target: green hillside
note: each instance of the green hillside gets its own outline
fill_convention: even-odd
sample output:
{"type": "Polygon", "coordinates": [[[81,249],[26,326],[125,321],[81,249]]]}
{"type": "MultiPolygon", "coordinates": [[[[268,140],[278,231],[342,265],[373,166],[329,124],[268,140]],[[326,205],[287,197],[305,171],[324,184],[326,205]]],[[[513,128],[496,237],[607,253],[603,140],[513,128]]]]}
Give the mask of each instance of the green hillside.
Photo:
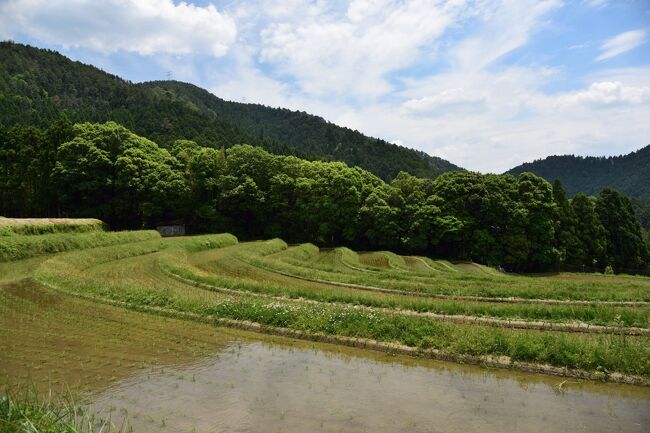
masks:
{"type": "Polygon", "coordinates": [[[0,123],[9,127],[19,123],[45,128],[64,112],[72,122],[103,122],[112,120],[164,146],[169,146],[175,139],[190,139],[205,147],[229,147],[235,144],[244,143],[260,146],[274,153],[294,155],[309,159],[336,160],[367,169],[385,180],[393,179],[402,170],[420,177],[435,177],[443,172],[459,169],[455,165],[422,152],[388,143],[330,123],[319,117],[302,112],[271,108],[261,105],[236,103],[223,100],[193,85],[177,82],[155,82],[135,84],[91,66],[75,62],[56,52],[4,41],[0,45],[0,123]]]}
{"type": "Polygon", "coordinates": [[[585,157],[570,155],[554,156],[521,165],[512,169],[507,173],[517,175],[523,172],[532,172],[546,179],[551,182],[556,179],[560,179],[566,189],[568,195],[572,196],[580,192],[590,195],[598,194],[602,189],[608,187],[613,188],[626,195],[638,198],[650,198],[650,145],[626,155],[611,157],[585,157]]]}
{"type": "Polygon", "coordinates": [[[567,195],[572,196],[580,192],[590,195],[596,195],[606,188],[613,188],[630,197],[632,206],[642,226],[650,230],[650,145],[626,155],[611,157],[584,157],[571,155],[553,156],[520,165],[507,172],[516,175],[525,172],[531,172],[551,182],[556,179],[560,180],[566,189],[567,195]]]}

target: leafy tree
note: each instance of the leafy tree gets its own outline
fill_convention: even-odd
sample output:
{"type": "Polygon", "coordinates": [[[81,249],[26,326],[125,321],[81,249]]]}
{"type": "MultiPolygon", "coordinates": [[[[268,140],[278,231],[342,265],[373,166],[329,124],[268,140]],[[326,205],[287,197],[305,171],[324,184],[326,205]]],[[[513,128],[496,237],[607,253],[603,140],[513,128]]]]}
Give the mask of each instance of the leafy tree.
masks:
{"type": "Polygon", "coordinates": [[[181,176],[175,169],[179,164],[168,152],[147,139],[138,136],[114,122],[103,124],[76,124],[73,129],[73,139],[58,146],[56,163],[52,171],[52,179],[59,189],[61,205],[70,216],[94,216],[105,220],[114,226],[140,226],[153,223],[153,219],[168,216],[174,213],[166,210],[176,208],[187,189],[181,176]]]}
{"type": "Polygon", "coordinates": [[[114,122],[72,124],[62,117],[45,130],[19,125],[0,129],[0,177],[3,212],[11,216],[89,216],[102,218],[114,228],[152,227],[160,219],[184,218],[191,232],[229,231],[244,239],[278,236],[293,242],[313,242],[325,246],[347,245],[356,248],[385,249],[408,253],[440,255],[451,259],[472,260],[517,271],[552,270],[562,259],[568,264],[603,267],[610,262],[617,269],[645,265],[647,250],[629,201],[614,191],[604,190],[596,203],[579,193],[570,204],[559,181],[552,185],[531,173],[515,176],[457,172],[447,173],[434,180],[418,178],[402,171],[388,184],[367,171],[338,162],[309,161],[290,156],[274,155],[260,148],[247,145],[201,147],[195,141],[175,140],[168,150],[114,122]]]}
{"type": "Polygon", "coordinates": [[[571,264],[583,266],[604,268],[606,264],[607,236],[606,232],[597,214],[594,200],[582,193],[578,193],[571,202],[572,208],[576,216],[576,236],[580,245],[575,254],[571,259],[571,264]]]}
{"type": "Polygon", "coordinates": [[[403,205],[403,201],[396,206],[389,204],[391,195],[395,196],[399,194],[397,190],[386,184],[383,188],[378,188],[368,196],[360,210],[360,215],[362,232],[367,240],[367,245],[372,245],[382,249],[395,249],[401,245],[402,241],[403,227],[400,223],[400,205],[403,205]]]}
{"type": "Polygon", "coordinates": [[[581,243],[577,236],[576,229],[578,222],[574,210],[566,196],[565,190],[559,179],[556,179],[553,184],[553,196],[555,204],[554,224],[555,238],[555,248],[558,250],[560,262],[571,264],[580,264],[581,248],[581,243]]]}
{"type": "Polygon", "coordinates": [[[599,195],[596,202],[596,210],[600,220],[605,228],[607,235],[607,256],[610,264],[618,271],[623,268],[639,269],[644,267],[648,257],[647,247],[643,239],[640,225],[634,213],[630,200],[613,189],[606,188],[599,195]]]}
{"type": "Polygon", "coordinates": [[[443,239],[455,239],[463,228],[462,224],[456,217],[449,215],[443,215],[441,208],[441,199],[434,195],[427,197],[424,204],[418,207],[413,216],[407,246],[410,251],[424,251],[431,252],[436,245],[443,239]]]}

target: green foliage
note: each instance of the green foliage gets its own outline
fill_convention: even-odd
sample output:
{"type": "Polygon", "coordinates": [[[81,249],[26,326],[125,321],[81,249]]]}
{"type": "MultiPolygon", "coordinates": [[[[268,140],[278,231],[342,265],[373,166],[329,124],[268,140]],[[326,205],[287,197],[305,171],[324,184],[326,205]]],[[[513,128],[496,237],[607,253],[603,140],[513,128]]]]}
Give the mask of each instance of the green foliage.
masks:
{"type": "Polygon", "coordinates": [[[91,424],[88,419],[83,419],[76,412],[77,408],[69,404],[56,403],[50,400],[40,401],[34,392],[24,396],[0,395],[0,433],[23,433],[32,432],[55,433],[76,433],[90,431],[91,424]]]}
{"type": "Polygon", "coordinates": [[[553,194],[555,205],[555,213],[554,217],[555,227],[555,247],[558,251],[560,262],[576,265],[582,264],[579,259],[582,254],[582,249],[581,240],[577,233],[578,223],[578,218],[574,210],[566,196],[565,190],[561,182],[556,179],[553,184],[553,194]]]}
{"type": "Polygon", "coordinates": [[[630,197],[631,203],[638,220],[643,228],[650,231],[650,198],[646,198],[644,199],[640,198],[630,197]]]}
{"type": "MultiPolygon", "coordinates": [[[[9,42],[1,42],[0,50],[0,122],[7,126],[22,124],[44,128],[64,113],[74,122],[117,122],[138,134],[165,146],[173,146],[176,140],[188,139],[206,147],[229,147],[238,143],[249,143],[279,154],[290,154],[311,159],[343,161],[350,165],[364,168],[387,180],[393,179],[402,169],[423,177],[434,177],[442,172],[459,169],[455,165],[422,152],[388,143],[330,123],[319,117],[302,112],[280,109],[254,104],[244,104],[222,100],[205,90],[189,84],[171,81],[163,81],[134,84],[104,72],[94,67],[71,61],[58,53],[9,42]]],[[[55,136],[59,142],[67,141],[62,136],[55,136]]]]}
{"type": "Polygon", "coordinates": [[[151,228],[160,220],[183,219],[193,232],[232,232],[239,238],[281,237],[291,242],[312,242],[325,246],[347,245],[364,249],[382,249],[468,260],[516,271],[540,271],[556,269],[564,265],[603,268],[611,258],[616,268],[640,269],[646,265],[646,249],[629,203],[620,198],[598,211],[590,199],[579,194],[570,203],[559,180],[553,185],[528,172],[518,176],[455,172],[446,173],[432,181],[401,172],[392,182],[386,183],[369,172],[337,162],[306,161],[292,156],[274,155],[258,147],[238,144],[227,149],[204,148],[189,140],[176,140],[169,151],[113,122],[102,124],[83,123],[70,126],[65,134],[55,133],[65,122],[65,118],[44,132],[32,128],[26,136],[22,126],[5,130],[8,139],[0,144],[0,149],[29,148],[32,137],[39,137],[34,149],[50,149],[40,145],[47,136],[65,137],[51,156],[34,151],[33,159],[47,159],[51,170],[42,186],[30,184],[30,159],[11,165],[0,181],[4,185],[12,185],[23,176],[21,202],[3,202],[5,214],[20,215],[26,206],[36,215],[51,216],[47,202],[56,203],[57,213],[77,217],[101,217],[113,228],[151,228]],[[635,251],[622,254],[621,246],[631,242],[635,251]],[[606,231],[604,224],[621,227],[606,231]]]}
{"type": "Polygon", "coordinates": [[[67,211],[80,216],[98,216],[112,225],[122,226],[141,227],[166,216],[165,209],[182,207],[182,200],[187,191],[186,184],[177,169],[178,162],[164,149],[159,148],[156,144],[135,134],[112,121],[102,125],[86,123],[73,126],[72,140],[61,144],[58,148],[55,165],[52,171],[52,178],[59,190],[59,202],[67,211]],[[126,224],[127,215],[130,222],[126,224]]]}
{"type": "Polygon", "coordinates": [[[532,172],[550,181],[560,179],[565,186],[569,196],[575,196],[579,191],[591,196],[597,194],[603,189],[607,187],[613,188],[625,194],[633,197],[650,198],[650,182],[648,182],[648,172],[650,172],[650,145],[624,156],[606,157],[585,157],[569,155],[561,156],[551,156],[541,160],[523,164],[510,170],[509,173],[516,175],[525,172],[532,172]]]}
{"type": "Polygon", "coordinates": [[[601,267],[605,265],[606,261],[607,235],[605,229],[596,212],[595,201],[584,194],[580,193],[575,196],[571,203],[572,208],[577,218],[576,235],[581,245],[571,259],[572,264],[583,266],[592,266],[601,267]]]}
{"type": "Polygon", "coordinates": [[[643,239],[641,226],[635,216],[630,200],[613,189],[606,188],[599,195],[596,202],[596,210],[607,234],[607,255],[609,263],[616,269],[627,268],[640,269],[646,266],[648,262],[648,251],[647,246],[643,239]]]}

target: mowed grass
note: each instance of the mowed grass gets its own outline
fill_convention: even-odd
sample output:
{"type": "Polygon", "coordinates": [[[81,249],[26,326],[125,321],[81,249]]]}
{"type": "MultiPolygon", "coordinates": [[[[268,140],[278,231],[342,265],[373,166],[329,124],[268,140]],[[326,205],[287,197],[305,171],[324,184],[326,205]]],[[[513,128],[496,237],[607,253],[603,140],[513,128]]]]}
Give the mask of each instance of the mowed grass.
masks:
{"type": "MultiPolygon", "coordinates": [[[[595,284],[598,299],[609,298],[605,293],[619,290],[619,284],[607,284],[607,280],[559,281],[561,288],[546,287],[553,278],[518,277],[463,270],[451,264],[424,261],[426,268],[413,267],[405,257],[397,262],[403,269],[372,269],[356,265],[354,252],[346,250],[315,251],[313,245],[290,248],[280,240],[240,244],[230,235],[207,236],[151,240],[83,250],[56,255],[40,263],[33,274],[36,281],[60,291],[104,301],[116,301],[132,308],[148,308],[166,314],[177,314],[204,320],[223,319],[255,322],[267,327],[279,327],[307,333],[362,338],[426,349],[437,349],[451,354],[501,356],[514,360],[594,371],[626,373],[650,378],[650,339],[646,336],[626,336],[613,333],[601,335],[520,329],[455,323],[426,316],[401,314],[401,310],[444,312],[448,314],[464,314],[566,321],[577,320],[621,326],[647,326],[648,307],[617,307],[605,305],[573,305],[503,304],[484,302],[448,302],[401,294],[376,293],[294,278],[277,271],[304,272],[311,277],[345,278],[354,281],[382,282],[391,287],[392,281],[412,283],[439,294],[439,285],[453,287],[453,293],[465,293],[463,282],[489,282],[490,287],[501,287],[521,297],[542,298],[567,290],[570,285],[579,285],[583,299],[590,299],[589,286],[595,284]],[[196,283],[206,283],[210,286],[199,287],[196,283]],[[544,289],[534,294],[536,286],[544,289]],[[515,280],[515,287],[507,288],[515,280]]],[[[624,288],[626,300],[644,300],[645,280],[629,279],[628,284],[641,289],[624,288]]]]}
{"type": "MultiPolygon", "coordinates": [[[[489,268],[473,264],[455,265],[442,261],[433,261],[426,258],[421,258],[432,269],[437,269],[433,272],[412,270],[408,272],[375,268],[373,272],[361,272],[349,268],[343,269],[335,265],[327,266],[312,266],[319,262],[317,258],[305,261],[284,257],[280,254],[266,257],[260,253],[256,263],[301,277],[418,293],[423,294],[457,296],[475,296],[493,298],[543,299],[573,301],[633,301],[650,302],[650,277],[610,276],[595,274],[565,274],[546,276],[518,276],[503,274],[489,268]]],[[[320,253],[328,256],[330,252],[320,253]]]]}

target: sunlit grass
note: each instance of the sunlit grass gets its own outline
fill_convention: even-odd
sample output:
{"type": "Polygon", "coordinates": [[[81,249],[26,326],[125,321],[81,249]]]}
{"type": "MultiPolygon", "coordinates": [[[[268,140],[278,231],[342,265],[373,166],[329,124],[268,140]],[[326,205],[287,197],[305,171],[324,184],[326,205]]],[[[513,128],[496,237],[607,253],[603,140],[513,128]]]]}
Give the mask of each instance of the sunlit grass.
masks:
{"type": "MultiPolygon", "coordinates": [[[[532,316],[556,319],[581,318],[624,324],[639,324],[647,314],[645,309],[571,306],[563,308],[547,306],[446,303],[403,297],[356,293],[348,289],[298,280],[294,285],[281,284],[283,276],[246,264],[243,258],[264,260],[287,248],[281,240],[236,245],[234,238],[225,236],[220,238],[181,238],[141,242],[74,252],[54,257],[44,262],[35,273],[38,280],[63,291],[120,302],[132,307],[158,308],[161,312],[193,315],[198,318],[215,318],[255,322],[266,326],[287,328],[302,332],[362,338],[465,355],[508,356],[511,360],[541,363],[597,371],[616,371],[650,377],[650,339],[646,337],[628,337],[617,335],[591,335],[507,329],[451,323],[426,317],[409,316],[382,311],[359,309],[359,305],[418,310],[434,309],[488,315],[532,316]],[[211,292],[188,284],[168,281],[160,274],[161,270],[180,272],[182,276],[239,291],[235,294],[211,292]],[[304,303],[266,297],[248,296],[246,292],[293,298],[309,298],[320,302],[304,303]],[[346,305],[331,304],[332,300],[346,305]]],[[[502,277],[480,276],[502,281],[502,277]]],[[[466,272],[467,277],[474,277],[475,273],[466,272]]]]}

